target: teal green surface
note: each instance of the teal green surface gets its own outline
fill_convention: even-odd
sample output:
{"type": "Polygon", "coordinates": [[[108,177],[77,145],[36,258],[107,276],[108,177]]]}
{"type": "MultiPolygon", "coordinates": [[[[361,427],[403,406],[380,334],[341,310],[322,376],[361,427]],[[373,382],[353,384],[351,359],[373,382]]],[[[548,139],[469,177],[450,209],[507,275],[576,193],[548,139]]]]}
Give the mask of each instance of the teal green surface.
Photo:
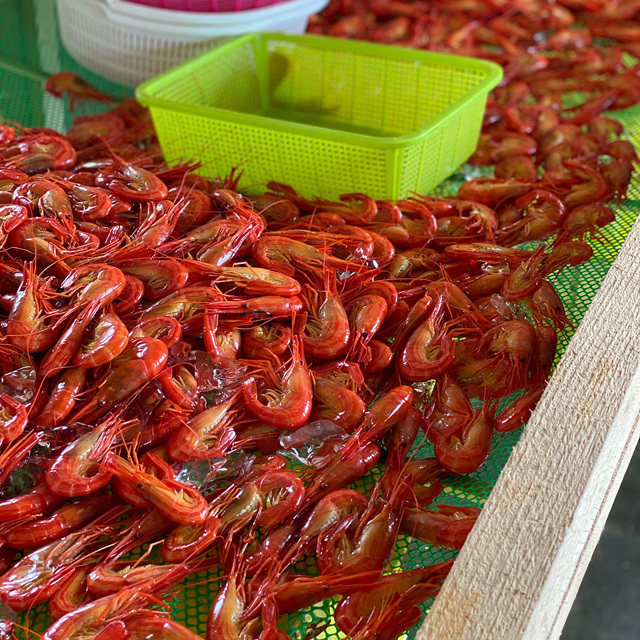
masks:
{"type": "MultiPolygon", "coordinates": [[[[44,126],[65,130],[70,126],[72,116],[65,107],[66,103],[46,94],[43,86],[47,76],[61,70],[74,70],[101,90],[119,98],[130,96],[129,91],[98,78],[72,61],[60,45],[54,24],[54,0],[0,0],[0,115],[6,120],[28,126],[44,126]]],[[[562,298],[570,320],[577,327],[640,211],[640,182],[637,175],[629,191],[629,200],[616,208],[617,216],[616,222],[604,229],[605,242],[593,242],[594,256],[589,263],[564,271],[554,282],[562,298]]],[[[483,506],[520,435],[520,430],[509,434],[495,434],[491,456],[480,470],[466,477],[445,479],[446,490],[437,502],[449,504],[483,506]]],[[[183,582],[169,601],[175,618],[204,636],[208,611],[217,588],[216,574],[193,576],[183,582]]],[[[298,640],[313,631],[318,638],[328,640],[341,637],[330,617],[337,599],[320,604],[283,619],[283,628],[298,640]]],[[[430,546],[403,536],[398,543],[389,570],[409,569],[431,564],[453,557],[455,553],[430,546]]],[[[23,625],[34,630],[33,635],[18,629],[18,637],[33,640],[47,627],[46,605],[41,605],[20,618],[23,625]]],[[[640,108],[614,114],[624,123],[631,140],[640,148],[640,108]]],[[[437,189],[439,193],[453,194],[470,168],[466,167],[437,189]]],[[[558,360],[565,349],[575,329],[570,328],[560,338],[558,360]]],[[[376,471],[355,487],[361,491],[370,488],[380,473],[376,471]]],[[[423,458],[431,454],[431,447],[423,443],[416,448],[416,457],[423,458]]],[[[236,160],[228,157],[228,165],[220,173],[227,174],[236,160]]],[[[361,191],[361,185],[354,182],[345,191],[361,191]]],[[[85,112],[90,113],[104,108],[99,105],[86,107],[85,112]]],[[[313,562],[309,561],[304,570],[314,572],[313,562]]],[[[423,608],[426,614],[430,605],[427,601],[423,608]]],[[[406,637],[414,638],[415,628],[406,637]]]]}

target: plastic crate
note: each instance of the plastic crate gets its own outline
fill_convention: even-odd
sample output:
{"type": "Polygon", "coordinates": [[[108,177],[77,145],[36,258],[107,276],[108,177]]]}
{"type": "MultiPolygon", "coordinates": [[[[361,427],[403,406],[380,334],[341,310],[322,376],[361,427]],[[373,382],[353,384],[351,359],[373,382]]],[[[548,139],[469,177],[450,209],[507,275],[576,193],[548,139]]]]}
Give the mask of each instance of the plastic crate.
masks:
{"type": "Polygon", "coordinates": [[[232,165],[244,170],[241,187],[250,188],[274,180],[292,185],[303,194],[333,198],[357,190],[379,199],[400,199],[412,191],[427,192],[446,177],[475,151],[488,92],[502,79],[501,67],[483,60],[319,36],[291,36],[271,33],[242,36],[141,85],[136,92],[140,102],[149,107],[166,159],[171,162],[197,158],[202,164],[201,174],[213,176],[227,173],[232,165]]]}
{"type": "Polygon", "coordinates": [[[92,71],[116,83],[132,87],[237,36],[261,30],[303,34],[311,15],[323,9],[330,0],[294,0],[244,11],[197,13],[186,11],[174,11],[118,0],[56,0],[61,39],[68,53],[77,61],[92,71]]]}

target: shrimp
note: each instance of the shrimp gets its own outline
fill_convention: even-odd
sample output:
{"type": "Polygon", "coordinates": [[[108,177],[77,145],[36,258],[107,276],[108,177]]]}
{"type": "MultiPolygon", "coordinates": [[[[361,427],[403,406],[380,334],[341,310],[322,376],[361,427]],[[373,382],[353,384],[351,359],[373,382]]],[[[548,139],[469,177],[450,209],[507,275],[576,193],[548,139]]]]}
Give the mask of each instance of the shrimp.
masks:
{"type": "Polygon", "coordinates": [[[237,401],[235,397],[227,401],[209,408],[193,417],[185,424],[177,428],[171,435],[167,444],[167,451],[171,459],[182,462],[201,459],[221,457],[226,453],[236,439],[236,433],[230,424],[237,411],[237,401]]]}
{"type": "Polygon", "coordinates": [[[193,272],[203,276],[210,276],[217,282],[232,282],[236,286],[242,288],[245,294],[253,296],[295,296],[302,290],[297,280],[282,273],[251,266],[244,267],[238,266],[218,266],[185,259],[182,263],[193,272]]]}
{"type": "Polygon", "coordinates": [[[481,410],[475,411],[470,421],[461,429],[448,435],[436,436],[434,444],[434,451],[436,459],[441,465],[454,473],[467,474],[477,470],[487,458],[494,426],[485,405],[481,410]]]}
{"type": "Polygon", "coordinates": [[[413,390],[407,386],[397,386],[387,392],[382,398],[375,402],[361,424],[345,444],[341,458],[344,462],[356,456],[357,452],[373,440],[382,436],[404,418],[409,410],[413,397],[413,390]]]}
{"type": "Polygon", "coordinates": [[[288,429],[294,429],[303,425],[309,417],[312,408],[313,390],[311,379],[302,351],[302,346],[298,337],[293,337],[292,342],[292,358],[290,366],[282,378],[282,382],[259,393],[255,378],[251,378],[243,383],[242,390],[245,403],[248,410],[257,417],[270,424],[288,429]]]}
{"type": "Polygon", "coordinates": [[[82,368],[93,368],[109,363],[122,353],[128,344],[129,339],[128,330],[117,314],[105,313],[98,320],[93,330],[93,335],[89,341],[83,341],[73,360],[74,364],[82,368]]]}
{"type": "Polygon", "coordinates": [[[13,443],[23,432],[27,425],[28,415],[26,407],[21,403],[9,395],[0,394],[0,446],[13,443]]]}
{"type": "Polygon", "coordinates": [[[387,315],[387,301],[382,297],[375,294],[365,294],[356,298],[347,305],[345,310],[348,314],[351,328],[351,342],[348,353],[355,355],[356,359],[368,360],[371,356],[371,352],[368,346],[372,339],[380,329],[387,315]]]}
{"type": "Polygon", "coordinates": [[[66,71],[57,73],[48,77],[46,83],[46,90],[53,95],[57,97],[61,97],[66,93],[69,98],[69,109],[74,112],[75,104],[91,100],[103,103],[115,103],[113,98],[97,90],[75,73],[66,71]]]}
{"type": "Polygon", "coordinates": [[[170,477],[162,480],[147,472],[138,464],[132,464],[114,453],[109,451],[102,463],[104,469],[120,478],[134,483],[143,497],[167,518],[181,524],[199,524],[206,519],[208,508],[207,502],[201,494],[195,489],[170,477]]]}
{"type": "Polygon", "coordinates": [[[566,215],[566,208],[562,201],[552,193],[536,188],[520,197],[511,205],[506,207],[500,214],[500,227],[496,234],[496,240],[503,245],[516,245],[526,241],[546,239],[562,226],[566,215]]]}
{"type": "Polygon", "coordinates": [[[331,421],[348,430],[360,422],[365,412],[365,405],[362,399],[355,393],[346,387],[331,380],[318,375],[313,381],[313,392],[315,403],[315,409],[320,417],[331,421]]]}
{"type": "Polygon", "coordinates": [[[132,617],[125,622],[126,636],[127,640],[203,640],[200,636],[170,618],[150,612],[148,614],[132,617]]]}
{"type": "Polygon", "coordinates": [[[302,335],[305,354],[312,357],[327,359],[337,358],[346,351],[351,336],[348,316],[336,291],[335,279],[328,270],[325,274],[325,282],[324,299],[318,295],[317,291],[309,287],[305,288],[303,295],[308,312],[305,326],[302,335]]]}
{"type": "Polygon", "coordinates": [[[182,290],[187,284],[189,277],[189,271],[186,265],[178,260],[168,259],[154,259],[152,260],[124,260],[118,264],[122,272],[138,278],[144,284],[143,297],[148,300],[156,302],[175,292],[182,290]]]}
{"type": "Polygon", "coordinates": [[[310,606],[325,599],[339,594],[344,595],[357,590],[364,585],[368,584],[378,576],[378,571],[368,571],[354,574],[345,571],[335,573],[330,576],[323,575],[314,577],[284,573],[280,583],[274,589],[273,597],[279,613],[283,614],[310,606]]]}
{"type": "Polygon", "coordinates": [[[50,542],[58,540],[64,536],[80,529],[106,512],[110,508],[116,505],[117,500],[107,494],[96,494],[85,498],[80,502],[66,505],[61,507],[51,515],[47,517],[30,521],[15,528],[6,533],[4,537],[6,545],[13,549],[26,549],[40,547],[50,542]]]}
{"type": "Polygon", "coordinates": [[[409,508],[405,511],[402,519],[401,532],[434,546],[456,550],[461,548],[480,514],[480,509],[473,507],[461,507],[446,505],[439,505],[434,509],[413,509],[409,508]]]}
{"type": "Polygon", "coordinates": [[[441,376],[454,363],[454,344],[452,338],[442,327],[445,298],[441,296],[436,304],[432,309],[427,320],[414,330],[408,339],[397,363],[398,370],[403,377],[412,381],[423,381],[441,376]]]}
{"type": "Polygon", "coordinates": [[[45,281],[36,275],[33,263],[24,267],[22,281],[12,305],[6,325],[6,338],[9,343],[30,353],[36,353],[50,348],[55,342],[60,331],[59,323],[55,321],[57,313],[51,303],[52,293],[45,281]]]}
{"type": "Polygon", "coordinates": [[[48,488],[55,494],[70,497],[88,495],[106,486],[111,478],[111,474],[101,467],[101,461],[112,446],[121,431],[126,428],[126,424],[114,417],[110,417],[65,447],[61,453],[54,459],[45,476],[48,488]]]}
{"type": "Polygon", "coordinates": [[[69,578],[84,559],[86,554],[95,550],[102,535],[113,533],[113,529],[109,525],[124,511],[120,506],[106,511],[89,525],[81,530],[49,543],[25,555],[8,571],[0,579],[0,597],[4,604],[17,611],[33,607],[51,597],[64,581],[69,578]]]}
{"type": "MultiPolygon", "coordinates": [[[[415,604],[420,602],[437,594],[452,565],[452,560],[429,567],[400,572],[377,578],[372,582],[361,584],[360,588],[343,598],[336,609],[335,616],[336,623],[341,630],[350,636],[354,636],[371,620],[376,620],[385,609],[392,613],[381,633],[366,637],[374,637],[378,635],[385,640],[392,640],[416,622],[415,604]]],[[[421,615],[418,608],[418,621],[421,615]]]]}
{"type": "Polygon", "coordinates": [[[74,421],[90,421],[100,417],[112,409],[115,405],[129,397],[158,374],[166,363],[168,356],[167,346],[159,340],[150,337],[132,338],[127,348],[113,361],[115,366],[96,390],[92,398],[80,406],[72,415],[74,421]]]}
{"type": "Polygon", "coordinates": [[[147,170],[126,162],[114,154],[111,166],[104,171],[98,172],[96,176],[96,186],[106,187],[116,195],[134,202],[160,201],[166,199],[168,195],[168,189],[162,180],[147,170]]]}
{"type": "Polygon", "coordinates": [[[325,530],[318,539],[317,546],[318,565],[322,574],[331,574],[348,568],[353,572],[373,570],[381,571],[388,563],[399,532],[401,520],[410,497],[410,488],[401,479],[387,496],[379,496],[376,488],[365,511],[361,514],[358,521],[357,516],[351,516],[325,530]]]}

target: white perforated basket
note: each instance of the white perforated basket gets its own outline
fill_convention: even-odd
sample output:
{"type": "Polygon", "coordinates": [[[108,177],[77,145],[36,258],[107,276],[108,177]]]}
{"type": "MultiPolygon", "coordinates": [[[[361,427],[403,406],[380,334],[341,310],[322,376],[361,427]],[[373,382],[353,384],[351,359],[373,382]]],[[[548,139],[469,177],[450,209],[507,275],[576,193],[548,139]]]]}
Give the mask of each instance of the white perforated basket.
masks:
{"type": "Polygon", "coordinates": [[[132,87],[233,37],[258,31],[274,31],[286,33],[304,33],[309,17],[328,5],[328,0],[297,0],[252,10],[221,13],[202,13],[161,9],[115,0],[57,0],[58,18],[61,39],[68,53],[82,65],[116,83],[132,87]]]}

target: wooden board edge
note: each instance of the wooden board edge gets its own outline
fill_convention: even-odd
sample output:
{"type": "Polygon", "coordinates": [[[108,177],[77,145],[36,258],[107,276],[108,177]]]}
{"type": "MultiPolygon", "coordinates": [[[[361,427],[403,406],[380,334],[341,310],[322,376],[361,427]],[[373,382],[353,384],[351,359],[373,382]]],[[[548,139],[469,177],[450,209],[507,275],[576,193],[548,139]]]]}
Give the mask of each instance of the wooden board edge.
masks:
{"type": "Polygon", "coordinates": [[[637,408],[640,397],[640,366],[634,375],[586,486],[566,535],[555,558],[533,611],[523,638],[527,640],[553,640],[559,638],[582,580],[588,566],[640,437],[640,413],[637,408]],[[548,604],[559,600],[554,617],[548,604]],[[618,459],[610,454],[619,450],[622,446],[618,459]],[[596,496],[603,496],[600,501],[596,496]]]}
{"type": "Polygon", "coordinates": [[[640,400],[640,221],[634,226],[567,349],[521,439],[514,450],[440,593],[417,635],[417,640],[544,640],[558,638],[640,434],[638,423],[640,400]]]}

